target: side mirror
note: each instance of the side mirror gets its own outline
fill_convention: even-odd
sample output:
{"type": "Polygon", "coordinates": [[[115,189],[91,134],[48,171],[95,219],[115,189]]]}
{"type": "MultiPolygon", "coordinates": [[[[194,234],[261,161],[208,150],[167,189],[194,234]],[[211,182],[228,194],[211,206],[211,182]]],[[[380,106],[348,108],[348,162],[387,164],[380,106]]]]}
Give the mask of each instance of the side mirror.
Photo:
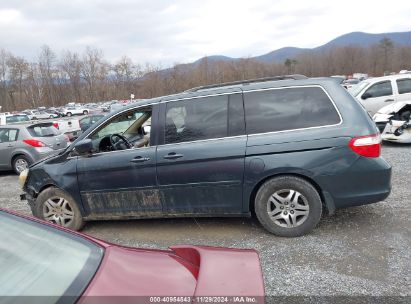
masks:
{"type": "Polygon", "coordinates": [[[74,149],[77,153],[81,155],[91,153],[93,149],[93,145],[91,139],[85,139],[80,141],[75,144],[74,149]]]}
{"type": "Polygon", "coordinates": [[[365,100],[372,97],[372,95],[371,94],[366,92],[366,93],[363,94],[361,98],[364,100],[365,100]]]}

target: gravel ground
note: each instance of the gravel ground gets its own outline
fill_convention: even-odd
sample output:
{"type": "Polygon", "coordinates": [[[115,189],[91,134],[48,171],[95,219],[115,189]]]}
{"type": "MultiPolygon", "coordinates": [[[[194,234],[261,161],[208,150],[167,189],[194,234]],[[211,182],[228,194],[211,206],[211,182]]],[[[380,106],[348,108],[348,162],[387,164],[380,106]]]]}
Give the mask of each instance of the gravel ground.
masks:
{"type": "MultiPolygon", "coordinates": [[[[337,211],[335,215],[324,217],[317,228],[309,235],[303,237],[290,239],[276,237],[266,232],[255,219],[233,218],[163,219],[104,222],[93,222],[86,225],[84,232],[93,236],[122,245],[164,249],[173,244],[197,244],[245,248],[254,248],[259,251],[264,275],[266,294],[280,296],[311,296],[315,295],[332,296],[404,296],[411,297],[411,209],[410,204],[411,192],[409,170],[411,163],[411,146],[390,144],[384,144],[383,149],[383,156],[393,167],[393,187],[392,194],[385,202],[337,211]]],[[[19,201],[20,191],[16,176],[9,172],[2,172],[0,176],[0,206],[25,213],[30,212],[26,204],[19,201]]]]}

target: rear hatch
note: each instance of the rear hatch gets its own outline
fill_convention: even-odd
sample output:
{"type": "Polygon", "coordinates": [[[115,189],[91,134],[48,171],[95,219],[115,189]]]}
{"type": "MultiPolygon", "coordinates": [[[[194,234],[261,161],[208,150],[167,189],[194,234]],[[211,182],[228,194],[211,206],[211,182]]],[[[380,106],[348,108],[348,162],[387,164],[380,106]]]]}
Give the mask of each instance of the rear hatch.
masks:
{"type": "Polygon", "coordinates": [[[67,141],[66,136],[59,131],[59,130],[54,127],[52,123],[39,123],[26,127],[28,131],[33,138],[40,141],[46,145],[54,150],[59,150],[67,147],[67,141]]]}

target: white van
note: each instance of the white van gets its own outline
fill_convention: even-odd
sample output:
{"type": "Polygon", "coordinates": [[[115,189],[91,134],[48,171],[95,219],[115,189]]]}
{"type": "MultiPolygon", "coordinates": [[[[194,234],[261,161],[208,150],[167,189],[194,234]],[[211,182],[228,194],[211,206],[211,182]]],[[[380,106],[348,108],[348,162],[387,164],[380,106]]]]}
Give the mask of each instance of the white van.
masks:
{"type": "Polygon", "coordinates": [[[355,86],[349,89],[349,91],[365,108],[372,116],[379,111],[378,110],[387,105],[399,101],[407,101],[411,100],[411,74],[402,74],[400,75],[393,75],[366,79],[355,86]]]}

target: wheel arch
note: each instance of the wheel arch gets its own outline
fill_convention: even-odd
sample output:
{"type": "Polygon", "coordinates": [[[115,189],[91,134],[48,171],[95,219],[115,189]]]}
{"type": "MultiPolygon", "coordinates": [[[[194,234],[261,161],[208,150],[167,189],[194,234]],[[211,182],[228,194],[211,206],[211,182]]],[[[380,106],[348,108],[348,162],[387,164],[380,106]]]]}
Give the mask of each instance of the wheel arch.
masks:
{"type": "Polygon", "coordinates": [[[28,158],[28,160],[32,163],[34,162],[33,158],[28,154],[23,151],[20,151],[18,150],[14,152],[10,160],[10,165],[13,169],[13,164],[16,158],[20,156],[22,156],[26,158],[28,158]]]}
{"type": "Polygon", "coordinates": [[[331,202],[325,199],[325,195],[323,189],[311,178],[305,175],[296,173],[279,173],[277,174],[269,175],[260,180],[253,188],[250,195],[249,200],[249,209],[254,215],[255,209],[254,205],[256,196],[258,191],[264,183],[273,178],[285,176],[291,176],[300,178],[311,184],[315,188],[318,193],[320,197],[321,201],[323,207],[326,212],[332,214],[334,210],[332,205],[330,206],[331,202]]]}

